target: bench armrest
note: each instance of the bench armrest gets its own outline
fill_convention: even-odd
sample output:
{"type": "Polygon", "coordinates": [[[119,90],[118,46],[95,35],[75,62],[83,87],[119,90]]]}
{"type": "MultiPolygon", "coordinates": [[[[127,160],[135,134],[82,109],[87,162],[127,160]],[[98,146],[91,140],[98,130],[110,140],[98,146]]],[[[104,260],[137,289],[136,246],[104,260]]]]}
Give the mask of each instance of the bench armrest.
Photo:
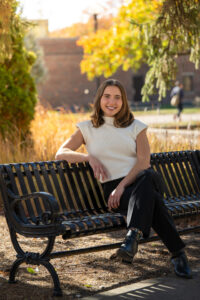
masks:
{"type": "Polygon", "coordinates": [[[15,207],[15,206],[22,201],[36,198],[40,197],[41,198],[46,202],[48,203],[50,211],[45,211],[42,215],[42,221],[47,224],[50,222],[48,221],[59,223],[58,218],[60,214],[59,211],[59,206],[55,198],[52,194],[45,192],[35,192],[25,195],[21,195],[23,196],[16,195],[9,190],[8,193],[9,197],[10,197],[15,200],[13,200],[10,206],[13,211],[15,207]]]}

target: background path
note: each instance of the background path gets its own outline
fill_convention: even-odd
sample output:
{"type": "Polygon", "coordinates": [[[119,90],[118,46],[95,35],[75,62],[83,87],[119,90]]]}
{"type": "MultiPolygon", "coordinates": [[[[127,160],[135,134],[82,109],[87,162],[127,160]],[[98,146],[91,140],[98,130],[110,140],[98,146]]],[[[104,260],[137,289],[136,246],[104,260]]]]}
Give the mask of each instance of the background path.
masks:
{"type": "MultiPolygon", "coordinates": [[[[159,114],[151,115],[152,114],[146,115],[138,115],[140,114],[136,115],[136,119],[138,119],[145,123],[150,124],[167,123],[174,122],[173,115],[174,114],[169,114],[163,115],[159,114]]],[[[188,123],[192,121],[199,121],[200,123],[200,115],[199,113],[195,114],[185,114],[183,113],[181,117],[182,122],[188,122],[188,123]]]]}

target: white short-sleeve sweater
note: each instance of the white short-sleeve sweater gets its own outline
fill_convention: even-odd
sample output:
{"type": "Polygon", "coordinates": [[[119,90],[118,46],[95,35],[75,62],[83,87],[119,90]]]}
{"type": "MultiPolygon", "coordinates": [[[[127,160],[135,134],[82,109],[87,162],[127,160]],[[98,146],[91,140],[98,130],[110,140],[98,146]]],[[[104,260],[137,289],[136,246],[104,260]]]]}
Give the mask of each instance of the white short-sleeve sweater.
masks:
{"type": "Polygon", "coordinates": [[[138,134],[147,127],[147,125],[138,120],[135,119],[132,124],[127,127],[123,128],[118,128],[113,125],[114,118],[110,117],[104,117],[105,123],[99,127],[95,128],[90,120],[81,122],[76,125],[80,129],[84,139],[88,153],[98,158],[107,170],[108,178],[100,182],[105,182],[109,181],[126,176],[136,163],[137,159],[136,150],[136,139],[138,134]]]}

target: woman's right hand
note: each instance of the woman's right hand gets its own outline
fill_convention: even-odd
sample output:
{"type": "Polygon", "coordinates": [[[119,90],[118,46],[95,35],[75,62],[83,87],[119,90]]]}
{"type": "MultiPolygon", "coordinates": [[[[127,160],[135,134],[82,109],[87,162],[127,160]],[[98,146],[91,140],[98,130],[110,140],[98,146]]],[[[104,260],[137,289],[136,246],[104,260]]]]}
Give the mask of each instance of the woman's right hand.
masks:
{"type": "Polygon", "coordinates": [[[103,181],[108,177],[107,172],[105,168],[101,162],[95,157],[91,155],[88,156],[89,160],[88,158],[89,163],[93,170],[95,178],[99,179],[97,180],[101,180],[103,181]]]}

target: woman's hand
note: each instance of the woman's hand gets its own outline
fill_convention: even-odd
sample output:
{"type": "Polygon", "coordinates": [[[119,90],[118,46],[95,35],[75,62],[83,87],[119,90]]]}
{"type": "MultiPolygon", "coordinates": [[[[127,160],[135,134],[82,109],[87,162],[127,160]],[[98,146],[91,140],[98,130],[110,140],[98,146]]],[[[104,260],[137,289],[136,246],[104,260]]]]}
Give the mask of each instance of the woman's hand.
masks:
{"type": "Polygon", "coordinates": [[[108,201],[108,208],[111,209],[115,209],[119,207],[120,203],[120,199],[124,191],[125,187],[119,184],[116,188],[110,195],[108,201]]]}
{"type": "Polygon", "coordinates": [[[89,160],[88,158],[89,163],[93,170],[94,174],[94,175],[98,180],[102,180],[102,181],[106,179],[107,177],[107,173],[105,168],[101,162],[95,157],[91,155],[89,155],[89,160]]]}

